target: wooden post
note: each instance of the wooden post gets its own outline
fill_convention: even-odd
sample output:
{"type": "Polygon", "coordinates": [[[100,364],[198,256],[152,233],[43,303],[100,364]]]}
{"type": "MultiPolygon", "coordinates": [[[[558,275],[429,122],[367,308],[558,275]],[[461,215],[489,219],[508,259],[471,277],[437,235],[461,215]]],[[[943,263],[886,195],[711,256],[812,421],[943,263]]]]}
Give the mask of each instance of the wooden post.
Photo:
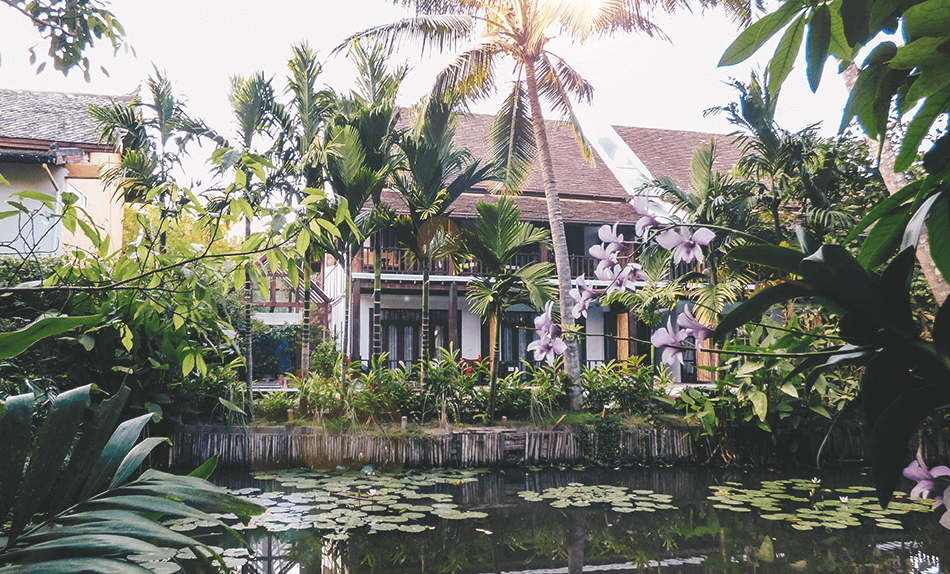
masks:
{"type": "Polygon", "coordinates": [[[449,287],[448,316],[448,325],[447,323],[449,345],[454,349],[459,350],[461,349],[458,325],[458,282],[452,281],[449,287]]]}
{"type": "Polygon", "coordinates": [[[617,360],[622,361],[626,360],[630,357],[629,346],[629,317],[627,313],[622,312],[618,312],[616,316],[616,329],[617,337],[616,341],[617,347],[617,360]]]}

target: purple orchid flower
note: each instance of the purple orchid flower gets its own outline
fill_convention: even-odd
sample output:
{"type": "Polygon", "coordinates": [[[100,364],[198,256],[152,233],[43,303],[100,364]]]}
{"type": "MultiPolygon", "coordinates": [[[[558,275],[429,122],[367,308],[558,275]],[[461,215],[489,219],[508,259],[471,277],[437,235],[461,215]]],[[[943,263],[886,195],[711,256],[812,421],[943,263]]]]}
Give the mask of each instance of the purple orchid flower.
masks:
{"type": "Polygon", "coordinates": [[[654,216],[650,214],[649,201],[646,197],[638,196],[631,201],[634,210],[640,217],[636,223],[635,232],[638,237],[641,237],[650,231],[651,229],[660,225],[658,220],[654,216]]]}
{"type": "Polygon", "coordinates": [[[616,233],[617,229],[617,223],[612,226],[604,225],[598,229],[598,238],[605,244],[607,244],[607,251],[612,249],[617,253],[621,252],[625,249],[624,238],[622,234],[619,235],[616,233]]]}
{"type": "Polygon", "coordinates": [[[678,347],[682,345],[688,334],[684,331],[674,332],[671,320],[668,320],[667,327],[663,327],[657,330],[651,337],[651,343],[658,349],[662,349],[662,362],[670,366],[683,364],[682,350],[678,347]]]}
{"type": "Polygon", "coordinates": [[[607,263],[610,265],[614,265],[618,263],[618,254],[623,248],[623,244],[611,243],[604,245],[595,245],[589,248],[590,255],[594,258],[600,260],[601,264],[607,263]]]}
{"type": "Polygon", "coordinates": [[[910,493],[912,499],[919,499],[930,493],[939,492],[934,498],[934,507],[939,506],[943,501],[943,492],[950,482],[950,469],[946,466],[938,466],[928,470],[923,461],[921,453],[918,449],[917,459],[911,462],[903,471],[903,476],[918,483],[910,493]]]}
{"type": "Polygon", "coordinates": [[[570,290],[570,296],[574,299],[575,303],[572,312],[574,319],[581,317],[579,316],[587,317],[587,311],[590,305],[597,296],[596,292],[592,288],[588,286],[582,273],[576,280],[577,287],[570,290]]]}
{"type": "Polygon", "coordinates": [[[697,352],[699,352],[703,342],[712,336],[713,330],[699,322],[692,314],[690,310],[687,309],[677,317],[677,326],[687,333],[687,337],[691,336],[694,338],[697,352]]]}
{"type": "Polygon", "coordinates": [[[549,365],[553,365],[556,356],[561,355],[566,351],[566,343],[558,337],[552,338],[546,334],[542,334],[540,339],[535,340],[527,346],[527,351],[533,351],[536,361],[546,361],[549,365]]]}
{"type": "Polygon", "coordinates": [[[534,319],[536,331],[541,337],[547,336],[547,337],[552,339],[556,337],[560,334],[560,327],[553,321],[553,302],[549,301],[545,306],[544,312],[534,319]]]}
{"type": "Polygon", "coordinates": [[[672,229],[668,229],[657,236],[657,241],[663,249],[673,250],[673,259],[675,263],[683,262],[688,263],[693,261],[702,262],[704,258],[701,247],[708,245],[715,237],[715,233],[706,228],[700,228],[690,236],[688,232],[682,233],[672,229]]]}
{"type": "Polygon", "coordinates": [[[622,292],[626,291],[633,292],[636,290],[636,280],[643,277],[642,268],[638,263],[628,262],[622,269],[618,266],[613,269],[611,273],[612,277],[609,279],[611,283],[606,291],[608,294],[614,291],[618,291],[622,292]]]}

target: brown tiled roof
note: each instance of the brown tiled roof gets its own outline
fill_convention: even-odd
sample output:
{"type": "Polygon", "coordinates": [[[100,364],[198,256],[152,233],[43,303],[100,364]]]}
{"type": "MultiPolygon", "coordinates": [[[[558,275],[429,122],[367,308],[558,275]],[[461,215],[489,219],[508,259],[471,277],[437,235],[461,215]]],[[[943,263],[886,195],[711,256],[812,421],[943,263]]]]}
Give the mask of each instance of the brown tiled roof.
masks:
{"type": "Polygon", "coordinates": [[[735,166],[740,157],[740,149],[732,143],[734,138],[729,135],[698,132],[622,126],[613,126],[613,128],[645,165],[654,178],[664,175],[670,176],[680,188],[687,189],[691,183],[690,164],[694,149],[715,139],[716,153],[713,164],[714,169],[721,172],[728,172],[735,166]]]}
{"type": "Polygon", "coordinates": [[[99,143],[94,122],[88,111],[90,104],[107,105],[113,102],[130,102],[133,96],[113,96],[17,90],[0,90],[0,138],[11,143],[17,140],[37,140],[67,146],[71,145],[79,147],[94,146],[99,143]]]}
{"type": "MultiPolygon", "coordinates": [[[[607,166],[595,152],[593,164],[586,161],[568,125],[564,122],[546,120],[547,135],[564,222],[613,223],[617,221],[634,222],[637,216],[628,203],[629,196],[607,166]]],[[[455,145],[466,150],[474,157],[486,161],[489,150],[489,132],[494,116],[482,114],[466,114],[459,117],[456,128],[455,145]]],[[[543,185],[539,170],[535,169],[526,182],[521,193],[513,197],[525,220],[547,221],[548,217],[543,185]]],[[[475,206],[478,201],[486,199],[494,203],[498,199],[481,188],[462,195],[452,206],[453,216],[473,219],[476,213],[475,206]]],[[[402,205],[393,193],[384,197],[393,206],[402,205]]],[[[407,127],[412,112],[404,109],[402,123],[407,127]]]]}

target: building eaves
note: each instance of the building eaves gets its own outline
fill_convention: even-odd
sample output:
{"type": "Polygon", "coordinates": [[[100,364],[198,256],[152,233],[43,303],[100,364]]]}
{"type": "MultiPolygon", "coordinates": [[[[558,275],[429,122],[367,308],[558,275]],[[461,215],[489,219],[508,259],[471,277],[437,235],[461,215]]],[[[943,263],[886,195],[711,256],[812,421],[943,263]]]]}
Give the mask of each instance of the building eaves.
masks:
{"type": "Polygon", "coordinates": [[[54,142],[63,147],[79,147],[93,151],[105,148],[99,144],[95,123],[88,111],[89,105],[108,105],[112,103],[129,103],[134,96],[115,96],[18,90],[0,90],[0,143],[3,147],[17,149],[41,149],[44,145],[47,150],[54,142]]]}

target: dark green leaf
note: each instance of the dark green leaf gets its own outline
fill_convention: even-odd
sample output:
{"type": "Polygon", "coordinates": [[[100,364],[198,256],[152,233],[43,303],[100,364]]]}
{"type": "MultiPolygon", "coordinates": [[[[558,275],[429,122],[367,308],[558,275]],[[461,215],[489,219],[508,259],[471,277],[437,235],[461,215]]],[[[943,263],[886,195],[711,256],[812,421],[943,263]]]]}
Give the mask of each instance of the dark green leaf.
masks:
{"type": "Polygon", "coordinates": [[[52,512],[59,512],[73,495],[87,479],[95,462],[98,458],[117,424],[120,415],[131,390],[123,384],[114,396],[101,402],[97,408],[91,420],[84,425],[81,439],[70,458],[70,462],[63,479],[60,483],[51,507],[52,512]]]}
{"type": "Polygon", "coordinates": [[[932,339],[937,351],[945,356],[950,357],[950,297],[940,306],[936,314],[932,331],[932,339]]]}
{"type": "Polygon", "coordinates": [[[924,104],[909,123],[900,147],[900,151],[896,159],[894,169],[896,173],[906,170],[917,158],[920,145],[929,132],[933,124],[940,115],[945,113],[950,103],[950,90],[946,90],[928,97],[924,104]]]}
{"type": "MultiPolygon", "coordinates": [[[[908,444],[923,419],[935,408],[950,403],[950,390],[944,385],[930,385],[917,388],[914,384],[902,387],[902,391],[881,413],[871,430],[871,459],[875,485],[879,502],[885,509],[908,461],[908,444]]],[[[891,385],[899,386],[907,380],[890,380],[891,385]]]]}
{"type": "Polygon", "coordinates": [[[26,564],[32,564],[60,558],[64,556],[79,557],[108,557],[136,553],[159,552],[160,548],[150,543],[127,536],[113,535],[89,534],[91,535],[79,535],[61,539],[32,544],[27,548],[6,553],[2,556],[4,561],[26,564]]]}
{"type": "Polygon", "coordinates": [[[84,509],[93,508],[111,508],[138,511],[163,515],[207,519],[208,515],[183,503],[153,495],[115,495],[111,492],[107,492],[82,504],[80,508],[84,509]]]}
{"type": "Polygon", "coordinates": [[[125,510],[102,510],[68,515],[64,521],[57,520],[57,526],[51,529],[44,529],[37,533],[20,539],[20,544],[28,545],[80,535],[94,534],[126,536],[152,542],[159,542],[169,545],[183,547],[196,545],[198,542],[187,536],[175,532],[137,513],[125,510]]]}
{"type": "Polygon", "coordinates": [[[825,62],[827,58],[831,41],[831,19],[830,10],[827,4],[819,4],[813,11],[808,29],[808,33],[806,49],[807,73],[809,84],[813,92],[818,88],[825,62]]]}
{"type": "Polygon", "coordinates": [[[901,243],[900,248],[902,250],[908,247],[912,247],[916,248],[919,242],[919,237],[924,224],[927,220],[928,215],[935,202],[947,194],[939,193],[930,197],[920,205],[906,226],[901,243]]]}
{"type": "Polygon", "coordinates": [[[946,193],[942,193],[930,212],[927,225],[930,254],[942,277],[950,277],[950,196],[946,193]]]}
{"type": "Polygon", "coordinates": [[[912,247],[907,247],[898,254],[888,265],[882,274],[880,287],[882,295],[887,302],[880,311],[885,323],[900,334],[906,337],[915,337],[917,331],[911,309],[910,292],[911,280],[916,264],[916,249],[912,247]]]}
{"type": "Polygon", "coordinates": [[[768,90],[774,96],[778,91],[791,71],[800,49],[804,34],[806,15],[802,14],[788,28],[782,38],[768,66],[768,90]]]}
{"type": "Polygon", "coordinates": [[[132,449],[121,462],[108,488],[112,489],[125,482],[138,468],[144,460],[155,447],[164,442],[169,443],[168,439],[163,437],[149,437],[135,445],[132,449]]]}
{"type": "Polygon", "coordinates": [[[783,282],[767,288],[757,293],[728,313],[716,327],[714,338],[721,341],[727,334],[751,321],[758,319],[775,304],[782,303],[794,298],[815,296],[815,292],[805,284],[797,282],[783,282]]]}
{"type": "Polygon", "coordinates": [[[143,429],[152,417],[151,412],[122,423],[113,434],[97,460],[81,493],[80,497],[84,499],[99,491],[113,474],[126,456],[132,449],[143,429]]]}
{"type": "Polygon", "coordinates": [[[843,0],[840,11],[844,27],[844,31],[849,45],[853,47],[864,43],[870,36],[869,26],[870,14],[870,0],[843,0]]]}
{"type": "Polygon", "coordinates": [[[882,303],[879,292],[874,286],[868,273],[846,249],[837,245],[824,245],[815,253],[803,259],[801,266],[801,274],[817,293],[830,299],[848,311],[866,315],[876,313],[882,303]]]}
{"type": "Polygon", "coordinates": [[[27,458],[32,442],[32,418],[34,410],[34,397],[32,393],[8,397],[3,403],[5,408],[0,416],[0,458],[3,462],[0,466],[0,524],[5,523],[16,494],[19,490],[27,458]]]}
{"type": "Polygon", "coordinates": [[[800,0],[792,0],[785,3],[774,12],[765,16],[745,29],[732,43],[726,50],[717,65],[722,66],[733,65],[744,61],[757,51],[760,47],[787,24],[804,5],[800,0]]]}
{"type": "Polygon", "coordinates": [[[950,133],[944,133],[924,156],[923,161],[925,170],[932,174],[941,174],[950,167],[950,133]]]}
{"type": "Polygon", "coordinates": [[[868,268],[875,268],[887,260],[892,254],[898,250],[905,229],[912,216],[911,203],[898,207],[879,218],[861,246],[859,257],[860,263],[868,268]]]}
{"type": "Polygon", "coordinates": [[[869,17],[869,31],[875,31],[880,30],[891,16],[901,5],[901,0],[875,0],[871,6],[869,17]]]}
{"type": "Polygon", "coordinates": [[[749,245],[735,248],[728,253],[727,257],[734,260],[778,270],[787,274],[798,274],[801,261],[806,255],[802,252],[786,247],[771,245],[749,245]]]}
{"type": "Polygon", "coordinates": [[[920,99],[929,97],[942,91],[950,85],[950,59],[947,54],[943,53],[940,60],[929,66],[919,66],[920,74],[910,87],[906,97],[909,104],[916,102],[920,99]]]}
{"type": "Polygon", "coordinates": [[[153,571],[128,561],[103,558],[67,558],[47,561],[41,563],[22,565],[15,565],[0,567],[0,574],[68,574],[85,573],[108,574],[153,574],[153,571]]]}
{"type": "Polygon", "coordinates": [[[15,501],[11,527],[9,533],[12,542],[32,519],[64,468],[66,459],[76,437],[83,414],[90,402],[90,384],[60,394],[53,401],[51,409],[33,445],[29,463],[24,475],[22,485],[15,501]]]}

